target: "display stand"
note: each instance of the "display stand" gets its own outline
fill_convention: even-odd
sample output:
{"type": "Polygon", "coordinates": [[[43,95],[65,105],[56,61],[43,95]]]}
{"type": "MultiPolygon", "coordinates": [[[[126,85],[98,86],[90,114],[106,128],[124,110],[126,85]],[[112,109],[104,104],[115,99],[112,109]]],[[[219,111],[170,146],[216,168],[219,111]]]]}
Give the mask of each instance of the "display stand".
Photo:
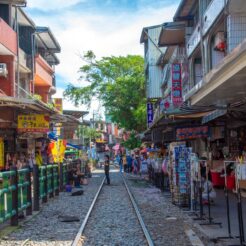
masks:
{"type": "MultiPolygon", "coordinates": [[[[203,161],[205,163],[206,171],[206,185],[207,191],[208,207],[208,222],[200,223],[200,225],[219,225],[221,227],[222,222],[214,222],[212,217],[211,216],[211,202],[209,188],[208,172],[208,168],[207,161],[203,160],[200,161],[203,161]]],[[[200,201],[201,203],[201,199],[200,197],[200,201]]]]}
{"type": "MultiPolygon", "coordinates": [[[[228,236],[222,237],[217,238],[219,239],[223,239],[230,238],[228,239],[239,238],[236,236],[232,236],[231,231],[231,227],[230,210],[229,198],[228,185],[227,169],[228,165],[230,165],[232,163],[235,165],[236,162],[234,161],[224,161],[224,175],[225,179],[224,192],[226,205],[227,217],[227,224],[228,232],[228,236]]],[[[234,246],[236,245],[232,245],[230,246],[234,246]]]]}

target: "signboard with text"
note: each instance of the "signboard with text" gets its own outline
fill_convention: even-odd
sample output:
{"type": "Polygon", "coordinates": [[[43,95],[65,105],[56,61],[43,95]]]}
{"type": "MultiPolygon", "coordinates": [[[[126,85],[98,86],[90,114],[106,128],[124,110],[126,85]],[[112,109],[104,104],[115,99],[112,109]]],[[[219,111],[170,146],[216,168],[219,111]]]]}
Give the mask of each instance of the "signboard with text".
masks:
{"type": "Polygon", "coordinates": [[[197,127],[183,128],[178,128],[176,131],[176,140],[184,140],[200,138],[207,138],[208,136],[208,126],[201,126],[197,127]]]}
{"type": "Polygon", "coordinates": [[[49,130],[49,122],[50,120],[48,115],[36,114],[34,115],[18,115],[18,132],[23,132],[23,133],[27,132],[36,133],[47,133],[49,130]]]}
{"type": "Polygon", "coordinates": [[[52,99],[54,100],[54,105],[57,111],[59,111],[59,113],[62,113],[63,111],[63,103],[62,98],[56,98],[52,99]]]}
{"type": "Polygon", "coordinates": [[[181,70],[181,64],[177,63],[173,64],[172,65],[172,101],[174,105],[180,105],[182,102],[182,87],[181,70]]]}
{"type": "Polygon", "coordinates": [[[150,127],[153,121],[154,112],[153,108],[153,104],[151,103],[147,103],[147,124],[148,128],[150,127]]]}

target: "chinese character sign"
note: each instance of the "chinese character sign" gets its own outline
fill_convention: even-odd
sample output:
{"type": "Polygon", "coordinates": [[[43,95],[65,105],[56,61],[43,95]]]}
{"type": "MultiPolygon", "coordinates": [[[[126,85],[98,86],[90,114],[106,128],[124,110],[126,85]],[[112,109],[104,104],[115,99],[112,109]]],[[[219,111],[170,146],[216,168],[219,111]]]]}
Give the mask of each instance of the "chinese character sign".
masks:
{"type": "Polygon", "coordinates": [[[30,132],[47,133],[49,130],[49,116],[45,115],[39,115],[35,114],[37,115],[19,115],[18,118],[18,132],[30,132]]]}
{"type": "Polygon", "coordinates": [[[172,101],[174,105],[180,105],[178,104],[182,103],[182,87],[181,70],[181,64],[175,63],[177,64],[172,64],[172,101]]]}
{"type": "Polygon", "coordinates": [[[62,98],[54,98],[54,103],[55,107],[59,112],[60,113],[64,112],[63,111],[63,107],[62,98]]]}
{"type": "Polygon", "coordinates": [[[3,138],[0,138],[0,169],[3,168],[4,168],[4,142],[3,138]]]}
{"type": "Polygon", "coordinates": [[[65,140],[59,139],[58,140],[49,144],[49,148],[53,158],[55,164],[56,163],[62,163],[64,158],[66,148],[66,144],[67,144],[65,140]]]}
{"type": "Polygon", "coordinates": [[[154,112],[153,111],[153,104],[151,103],[147,103],[147,124],[149,128],[152,123],[153,121],[154,112]]]}
{"type": "Polygon", "coordinates": [[[176,131],[176,139],[178,140],[193,139],[200,138],[204,138],[208,137],[208,126],[201,126],[199,127],[182,128],[178,128],[176,131]]]}

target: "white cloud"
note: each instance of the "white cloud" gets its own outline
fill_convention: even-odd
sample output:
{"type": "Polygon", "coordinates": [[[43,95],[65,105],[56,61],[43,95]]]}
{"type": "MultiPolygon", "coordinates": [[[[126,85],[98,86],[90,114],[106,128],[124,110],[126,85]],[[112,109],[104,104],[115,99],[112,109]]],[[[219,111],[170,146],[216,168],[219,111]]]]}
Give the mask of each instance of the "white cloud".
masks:
{"type": "Polygon", "coordinates": [[[28,1],[28,7],[35,8],[39,8],[43,6],[45,6],[45,10],[48,11],[46,10],[60,9],[65,8],[71,6],[80,2],[84,2],[87,0],[56,0],[52,0],[45,4],[44,5],[44,0],[30,0],[32,1],[28,1]]]}
{"type": "MultiPolygon", "coordinates": [[[[73,12],[70,10],[64,11],[63,15],[49,16],[31,16],[35,21],[37,25],[45,25],[49,26],[55,35],[61,46],[62,50],[61,54],[58,55],[61,62],[56,68],[57,73],[64,78],[64,82],[69,82],[77,84],[79,76],[78,71],[82,63],[79,55],[88,50],[93,50],[98,57],[114,55],[116,56],[120,55],[135,54],[143,55],[143,46],[139,43],[141,32],[143,27],[160,24],[164,22],[171,21],[177,7],[175,4],[171,6],[165,6],[156,9],[144,7],[136,12],[123,12],[119,15],[113,14],[104,14],[103,10],[97,15],[85,12],[73,12]]],[[[64,0],[49,1],[50,8],[55,5],[54,2],[59,3],[59,6],[79,2],[75,0],[66,1],[64,0]]],[[[37,0],[35,1],[30,1],[30,6],[36,6],[45,0],[37,0]]],[[[68,107],[72,107],[72,105],[67,103],[68,107]]]]}

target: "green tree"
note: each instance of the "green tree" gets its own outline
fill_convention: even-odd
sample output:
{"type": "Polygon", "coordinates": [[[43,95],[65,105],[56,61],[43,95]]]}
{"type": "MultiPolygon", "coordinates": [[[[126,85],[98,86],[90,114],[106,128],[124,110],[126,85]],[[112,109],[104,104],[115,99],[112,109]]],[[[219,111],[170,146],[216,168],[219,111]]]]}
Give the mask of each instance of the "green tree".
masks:
{"type": "Polygon", "coordinates": [[[105,108],[107,113],[111,118],[113,122],[117,123],[119,127],[139,132],[146,128],[146,112],[145,107],[146,103],[145,94],[144,65],[144,61],[141,56],[133,55],[129,55],[125,57],[121,56],[117,57],[113,56],[109,57],[104,57],[98,60],[97,61],[93,51],[87,51],[81,59],[87,63],[80,68],[80,79],[89,83],[81,87],[79,87],[69,84],[64,93],[65,97],[72,101],[75,105],[84,104],[89,107],[93,98],[99,99],[105,108]]]}
{"type": "Polygon", "coordinates": [[[78,130],[77,131],[77,135],[84,139],[84,141],[85,145],[89,146],[90,141],[95,141],[97,137],[98,138],[102,137],[101,136],[101,133],[99,132],[94,128],[92,128],[88,126],[79,126],[78,130]]]}
{"type": "Polygon", "coordinates": [[[139,148],[141,145],[141,141],[137,138],[135,133],[133,131],[130,135],[130,136],[127,140],[122,142],[122,145],[127,148],[133,150],[131,149],[139,148]]]}

